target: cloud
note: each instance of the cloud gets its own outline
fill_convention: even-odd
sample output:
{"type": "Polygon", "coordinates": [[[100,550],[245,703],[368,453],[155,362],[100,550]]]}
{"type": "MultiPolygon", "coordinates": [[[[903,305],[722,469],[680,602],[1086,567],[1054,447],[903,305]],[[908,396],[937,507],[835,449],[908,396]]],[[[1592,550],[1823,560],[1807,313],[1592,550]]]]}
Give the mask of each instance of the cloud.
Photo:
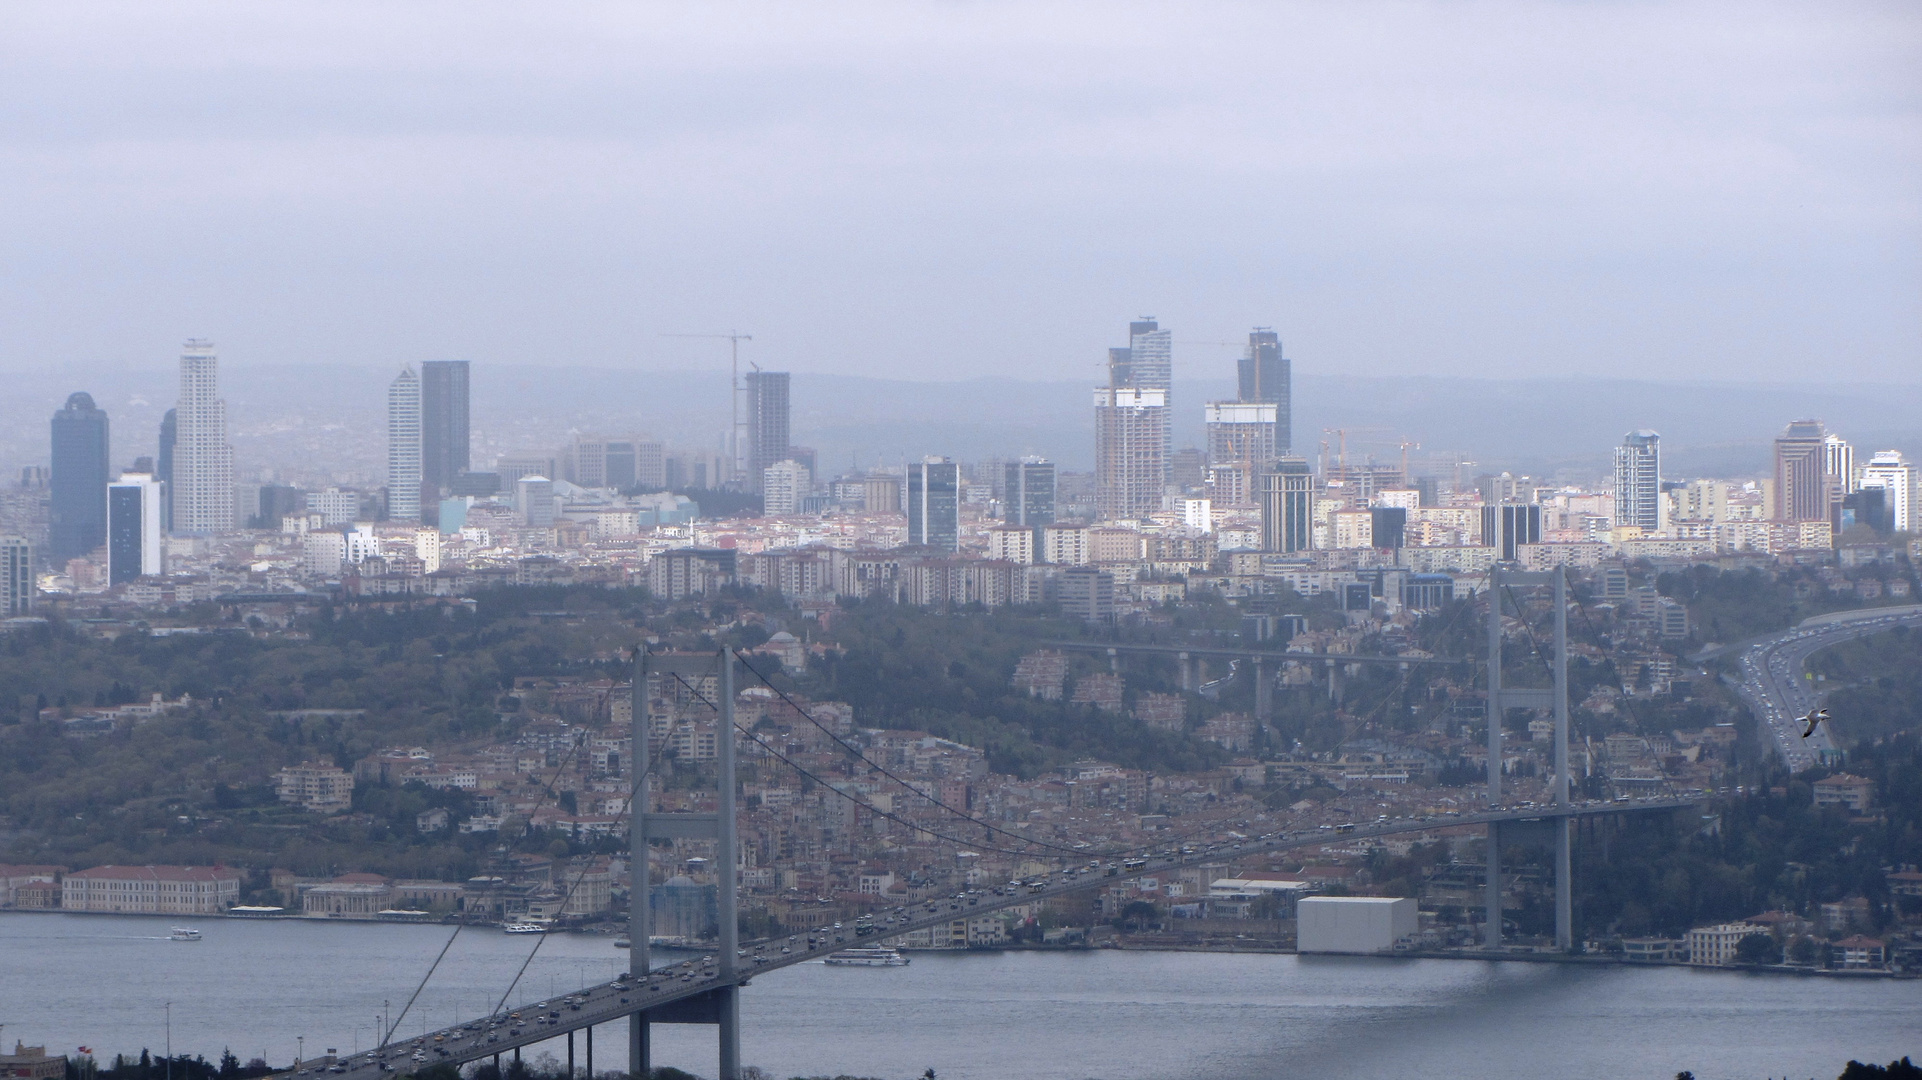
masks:
{"type": "MultiPolygon", "coordinates": [[[[922,5],[60,4],[21,10],[0,58],[0,303],[14,368],[50,357],[162,363],[186,334],[215,335],[233,360],[421,359],[681,366],[705,354],[662,330],[752,329],[757,360],[799,370],[948,378],[971,374],[1090,377],[1129,315],[1156,313],[1185,340],[1227,340],[1255,324],[1278,326],[1304,369],[1366,372],[1800,378],[1814,357],[1864,378],[1916,380],[1922,240],[1916,190],[1922,18],[1908,5],[1355,3],[1331,5],[926,4],[922,5]]],[[[1220,348],[1180,351],[1183,365],[1220,364],[1220,348]]]]}

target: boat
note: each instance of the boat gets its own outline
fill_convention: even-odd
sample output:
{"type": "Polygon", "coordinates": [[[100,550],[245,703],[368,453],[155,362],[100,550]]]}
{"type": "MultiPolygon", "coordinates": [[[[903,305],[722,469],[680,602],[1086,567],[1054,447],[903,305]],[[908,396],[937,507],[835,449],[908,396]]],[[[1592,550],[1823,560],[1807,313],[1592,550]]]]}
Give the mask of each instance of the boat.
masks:
{"type": "Polygon", "coordinates": [[[173,927],[170,932],[170,939],[176,941],[197,941],[203,939],[200,930],[184,927],[173,927]]]}
{"type": "Polygon", "coordinates": [[[886,967],[905,966],[911,962],[893,948],[877,947],[860,947],[834,952],[822,962],[832,966],[853,966],[886,967]]]}
{"type": "Polygon", "coordinates": [[[539,934],[546,933],[549,928],[546,924],[524,922],[518,923],[508,923],[503,926],[504,932],[510,934],[539,934]]]}
{"type": "Polygon", "coordinates": [[[613,942],[614,948],[627,949],[631,948],[631,942],[628,936],[622,935],[616,937],[613,942]]]}

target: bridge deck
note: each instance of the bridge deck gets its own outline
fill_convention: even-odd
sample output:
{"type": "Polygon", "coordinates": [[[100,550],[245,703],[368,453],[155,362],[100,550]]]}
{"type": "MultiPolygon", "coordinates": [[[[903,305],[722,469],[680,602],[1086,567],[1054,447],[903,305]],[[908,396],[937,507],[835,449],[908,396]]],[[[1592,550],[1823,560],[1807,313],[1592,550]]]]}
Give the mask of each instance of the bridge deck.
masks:
{"type": "Polygon", "coordinates": [[[1706,795],[1617,801],[1510,807],[1487,811],[1319,827],[1152,855],[1133,867],[1108,857],[1047,879],[1040,888],[1024,888],[1006,895],[975,891],[963,897],[907,904],[905,914],[888,913],[873,935],[861,938],[851,928],[820,935],[798,934],[792,946],[783,937],[747,943],[737,973],[723,974],[714,955],[656,971],[646,978],[620,979],[481,1020],[389,1044],[386,1048],[346,1057],[330,1068],[316,1063],[280,1077],[340,1075],[370,1080],[386,1072],[403,1074],[436,1064],[462,1064],[491,1057],[645,1011],[661,1012],[681,1002],[691,1005],[711,991],[732,984],[745,986],[756,974],[825,957],[850,945],[879,943],[913,931],[1155,873],[1303,847],[1404,833],[1508,821],[1676,809],[1699,804],[1706,795]]]}

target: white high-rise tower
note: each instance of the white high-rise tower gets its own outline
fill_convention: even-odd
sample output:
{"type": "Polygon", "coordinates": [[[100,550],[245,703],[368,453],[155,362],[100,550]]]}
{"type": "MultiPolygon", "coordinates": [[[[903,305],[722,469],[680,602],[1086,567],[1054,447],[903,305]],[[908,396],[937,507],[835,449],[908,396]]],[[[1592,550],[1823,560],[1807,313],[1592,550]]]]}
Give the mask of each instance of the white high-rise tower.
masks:
{"type": "Polygon", "coordinates": [[[391,520],[419,522],[422,515],[422,396],[420,379],[409,364],[391,383],[388,392],[388,442],[387,465],[388,515],[391,520]]]}
{"type": "Polygon", "coordinates": [[[1622,444],[1615,449],[1616,479],[1615,502],[1615,524],[1619,526],[1637,526],[1652,534],[1663,525],[1659,434],[1649,429],[1638,429],[1625,435],[1622,444]]]}
{"type": "Polygon", "coordinates": [[[232,448],[228,443],[224,400],[218,395],[218,364],[211,341],[190,340],[185,343],[180,363],[180,389],[176,412],[176,436],[173,451],[171,492],[173,532],[185,535],[203,535],[231,531],[234,527],[235,503],[232,448]]]}

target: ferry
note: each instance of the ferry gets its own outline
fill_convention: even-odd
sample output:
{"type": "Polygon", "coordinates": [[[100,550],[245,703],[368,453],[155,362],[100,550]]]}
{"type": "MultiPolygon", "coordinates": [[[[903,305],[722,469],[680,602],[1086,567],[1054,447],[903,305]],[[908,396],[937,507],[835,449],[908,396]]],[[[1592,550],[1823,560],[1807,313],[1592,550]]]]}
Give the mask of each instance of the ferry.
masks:
{"type": "Polygon", "coordinates": [[[176,941],[197,941],[202,939],[202,933],[197,929],[182,927],[172,927],[170,933],[170,939],[176,941]]]}
{"type": "Polygon", "coordinates": [[[893,948],[877,947],[861,947],[834,952],[822,962],[832,966],[851,966],[888,967],[905,966],[911,962],[893,948]]]}
{"type": "Polygon", "coordinates": [[[524,922],[518,923],[508,923],[503,926],[504,932],[510,934],[539,934],[546,933],[549,928],[546,924],[524,922]]]}

